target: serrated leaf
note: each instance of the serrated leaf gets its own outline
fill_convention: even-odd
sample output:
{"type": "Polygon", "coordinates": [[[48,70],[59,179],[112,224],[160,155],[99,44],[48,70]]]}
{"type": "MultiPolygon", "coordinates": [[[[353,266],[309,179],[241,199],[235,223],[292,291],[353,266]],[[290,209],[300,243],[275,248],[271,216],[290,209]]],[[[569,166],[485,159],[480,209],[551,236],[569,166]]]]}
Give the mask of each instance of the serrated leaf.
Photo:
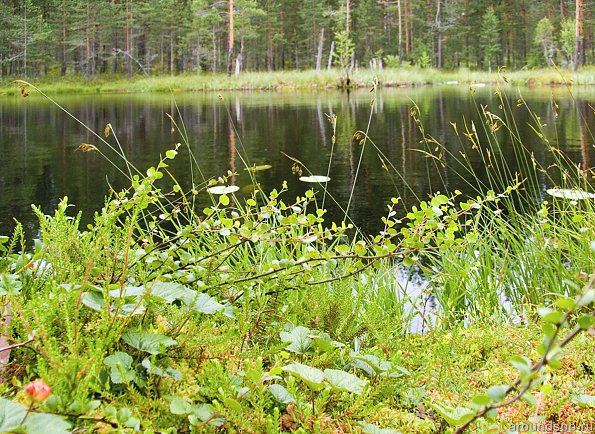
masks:
{"type": "Polygon", "coordinates": [[[281,385],[277,384],[272,384],[268,386],[269,393],[270,392],[278,402],[282,404],[286,404],[295,403],[295,399],[292,395],[286,388],[281,385]]]}
{"type": "Polygon", "coordinates": [[[0,276],[0,297],[8,294],[12,294],[19,293],[22,287],[22,283],[19,278],[20,277],[16,274],[1,273],[0,276]]]}
{"type": "Polygon", "coordinates": [[[285,372],[288,372],[304,382],[307,386],[316,391],[324,389],[324,384],[325,376],[322,370],[298,363],[293,363],[282,368],[285,372]]]}
{"type": "Polygon", "coordinates": [[[324,369],[324,376],[334,390],[339,391],[344,391],[356,394],[358,395],[362,393],[367,382],[350,373],[341,370],[331,369],[324,369]]]}
{"type": "Polygon", "coordinates": [[[151,354],[161,354],[165,352],[168,347],[177,344],[176,341],[164,335],[140,332],[137,332],[129,330],[122,335],[122,340],[133,347],[141,351],[147,352],[151,354]]]}

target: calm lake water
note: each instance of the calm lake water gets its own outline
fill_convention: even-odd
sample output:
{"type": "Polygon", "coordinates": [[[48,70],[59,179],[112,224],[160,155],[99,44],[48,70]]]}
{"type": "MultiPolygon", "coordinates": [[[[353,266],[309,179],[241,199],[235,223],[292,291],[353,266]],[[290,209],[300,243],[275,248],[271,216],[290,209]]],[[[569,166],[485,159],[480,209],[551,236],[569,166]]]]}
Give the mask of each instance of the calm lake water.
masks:
{"type": "MultiPolygon", "coordinates": [[[[370,137],[388,161],[380,158],[378,150],[370,143],[366,144],[349,214],[355,223],[368,231],[377,230],[390,198],[399,195],[407,206],[435,191],[455,190],[470,191],[466,181],[470,175],[462,173],[454,160],[464,152],[478,174],[486,173],[481,161],[470,151],[463,135],[465,122],[470,127],[473,121],[482,137],[479,113],[483,104],[493,113],[500,113],[498,98],[490,88],[477,88],[473,93],[467,86],[446,86],[412,89],[382,90],[371,107],[372,94],[365,91],[345,92],[224,93],[221,101],[216,93],[175,95],[161,94],[130,94],[56,97],[57,102],[100,135],[107,124],[111,124],[128,158],[141,170],[157,164],[159,156],[183,139],[167,115],[172,113],[179,125],[184,124],[191,148],[205,176],[218,176],[232,170],[238,173],[232,181],[242,188],[238,195],[248,197],[252,182],[239,156],[244,156],[250,164],[270,164],[272,169],[255,173],[264,191],[280,187],[286,179],[290,198],[303,193],[307,186],[292,173],[293,162],[284,153],[299,160],[315,175],[326,174],[331,148],[332,126],[326,115],[337,115],[337,133],[328,189],[340,206],[347,205],[363,146],[352,139],[354,131],[365,130],[371,113],[370,137]],[[420,142],[422,136],[410,112],[416,105],[426,133],[445,145],[451,154],[441,156],[444,167],[415,149],[426,149],[420,142]],[[453,123],[461,134],[458,138],[453,123]]],[[[23,223],[29,238],[37,234],[38,223],[29,205],[38,204],[45,213],[51,213],[64,195],[83,213],[83,221],[91,222],[93,212],[101,208],[109,185],[119,189],[127,185],[124,177],[100,155],[76,151],[81,142],[91,144],[102,149],[123,168],[121,161],[83,127],[53,104],[33,93],[28,99],[17,96],[0,98],[0,147],[3,157],[0,163],[0,234],[7,234],[14,226],[14,218],[23,223]]],[[[567,89],[522,89],[522,94],[532,111],[541,118],[547,135],[552,142],[567,152],[575,162],[588,166],[595,163],[591,131],[595,131],[595,121],[592,108],[595,104],[595,90],[587,88],[574,89],[572,97],[567,89]]],[[[532,119],[526,107],[517,107],[518,90],[511,88],[504,91],[512,107],[520,138],[544,165],[552,161],[552,156],[528,124],[532,119]]],[[[182,149],[172,168],[179,180],[190,186],[190,175],[187,152],[182,149]]],[[[508,149],[510,138],[502,128],[499,132],[503,156],[514,170],[516,166],[514,153],[508,149]]],[[[330,218],[342,219],[341,207],[327,200],[330,218]]],[[[539,196],[550,186],[544,178],[539,196]]],[[[107,139],[115,145],[114,136],[107,139]]]]}

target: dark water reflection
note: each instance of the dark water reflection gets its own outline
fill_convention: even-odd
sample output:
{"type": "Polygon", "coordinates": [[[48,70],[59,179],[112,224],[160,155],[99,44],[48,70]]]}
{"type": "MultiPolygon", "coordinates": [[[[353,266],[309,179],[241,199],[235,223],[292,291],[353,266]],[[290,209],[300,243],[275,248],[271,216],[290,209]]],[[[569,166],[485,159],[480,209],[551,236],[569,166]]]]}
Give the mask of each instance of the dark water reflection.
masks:
{"type": "MultiPolygon", "coordinates": [[[[177,120],[182,119],[193,151],[205,176],[218,176],[230,169],[238,172],[235,182],[244,188],[251,182],[239,155],[245,155],[250,164],[271,164],[273,169],[256,173],[264,191],[279,187],[287,179],[291,197],[303,193],[307,186],[291,173],[292,162],[284,153],[300,160],[315,174],[326,174],[331,148],[332,129],[326,114],[337,115],[337,137],[328,189],[343,208],[348,202],[362,147],[351,139],[356,130],[365,130],[370,114],[371,94],[366,92],[344,93],[293,93],[226,93],[222,102],[215,93],[175,95],[176,108],[171,95],[142,95],[62,96],[56,100],[83,122],[101,134],[107,123],[111,123],[128,158],[140,169],[157,164],[158,156],[183,140],[166,113],[172,113],[177,120]],[[232,125],[237,128],[238,135],[234,137],[232,125]]],[[[480,131],[478,107],[486,104],[491,112],[499,113],[499,101],[492,88],[479,88],[472,94],[467,87],[435,87],[431,88],[383,90],[378,96],[373,109],[369,136],[398,171],[385,170],[378,153],[370,143],[366,145],[350,211],[353,221],[367,230],[377,230],[390,198],[400,195],[407,206],[437,190],[470,190],[466,183],[467,175],[462,175],[453,160],[468,147],[465,141],[456,136],[451,122],[456,123],[460,133],[473,121],[480,131]],[[410,112],[415,103],[427,133],[445,145],[452,154],[443,157],[444,167],[436,165],[413,148],[422,149],[420,132],[410,112]]],[[[0,163],[0,233],[5,234],[14,227],[14,218],[24,223],[28,236],[36,234],[38,224],[29,204],[38,204],[44,212],[51,213],[64,195],[83,212],[85,223],[91,220],[93,211],[101,208],[109,183],[116,188],[127,186],[124,177],[100,155],[75,151],[82,142],[105,148],[94,136],[54,105],[38,96],[33,95],[28,98],[8,97],[0,99],[0,147],[3,157],[0,163]]],[[[568,153],[575,162],[588,166],[594,161],[592,132],[595,128],[593,110],[595,89],[576,89],[573,99],[566,89],[527,89],[522,92],[530,107],[542,120],[549,138],[568,153]]],[[[526,107],[516,107],[517,91],[509,88],[506,92],[512,105],[521,139],[543,164],[549,163],[552,157],[528,125],[531,119],[526,107]]],[[[172,167],[178,179],[188,185],[190,180],[187,155],[182,151],[172,167]]],[[[501,131],[502,155],[513,169],[516,164],[509,137],[501,131]]],[[[327,201],[331,217],[338,220],[343,216],[339,207],[327,201]]],[[[479,174],[486,172],[478,159],[469,154],[469,159],[479,174]]],[[[118,157],[106,150],[107,155],[122,166],[118,157]]],[[[547,187],[545,179],[539,182],[547,187]]]]}

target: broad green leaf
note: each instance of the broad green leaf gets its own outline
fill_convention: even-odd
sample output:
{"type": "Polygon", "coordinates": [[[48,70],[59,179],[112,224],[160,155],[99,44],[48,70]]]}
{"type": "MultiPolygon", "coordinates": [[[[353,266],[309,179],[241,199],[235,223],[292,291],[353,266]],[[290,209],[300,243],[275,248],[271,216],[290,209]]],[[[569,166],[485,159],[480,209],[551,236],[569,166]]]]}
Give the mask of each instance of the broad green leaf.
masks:
{"type": "Polygon", "coordinates": [[[493,402],[499,402],[503,400],[505,398],[507,390],[509,389],[509,386],[503,385],[496,385],[498,386],[493,386],[488,389],[487,391],[487,395],[491,398],[493,402]]]}
{"type": "Polygon", "coordinates": [[[225,306],[219,303],[209,295],[204,293],[200,293],[197,295],[187,296],[184,300],[189,309],[197,311],[206,314],[214,314],[217,312],[225,309],[225,306]]]}
{"type": "Polygon", "coordinates": [[[577,303],[577,307],[581,307],[586,306],[590,304],[594,301],[595,301],[595,289],[589,289],[580,297],[577,303]]]}
{"type": "Polygon", "coordinates": [[[360,359],[355,359],[351,361],[351,366],[357,369],[363,370],[366,375],[372,378],[376,377],[378,374],[376,370],[368,363],[367,362],[360,359]]]}
{"type": "Polygon", "coordinates": [[[521,375],[526,375],[530,373],[531,371],[531,360],[526,357],[522,356],[513,356],[511,359],[511,364],[520,371],[521,375]]]}
{"type": "Polygon", "coordinates": [[[335,251],[340,255],[347,255],[349,252],[350,254],[350,246],[349,246],[345,244],[339,244],[334,247],[335,251]]]}
{"type": "Polygon", "coordinates": [[[575,308],[576,304],[575,300],[571,299],[567,299],[561,298],[557,300],[556,299],[555,305],[560,308],[567,311],[575,308]]]}
{"type": "Polygon", "coordinates": [[[341,370],[331,369],[324,369],[324,375],[326,379],[332,387],[334,389],[338,391],[344,391],[357,394],[361,394],[367,382],[350,373],[341,370]]]}
{"type": "Polygon", "coordinates": [[[9,294],[19,293],[22,287],[22,283],[19,278],[18,274],[6,274],[2,273],[4,274],[0,274],[0,296],[3,296],[9,294]]]}
{"type": "Polygon", "coordinates": [[[368,434],[399,434],[399,432],[393,429],[387,428],[381,428],[373,424],[367,423],[363,421],[358,422],[358,423],[362,428],[362,432],[368,434]]]}
{"type": "Polygon", "coordinates": [[[10,400],[4,398],[0,398],[0,432],[10,432],[14,430],[18,427],[25,416],[26,412],[26,408],[22,405],[14,402],[10,400]]]}
{"type": "Polygon", "coordinates": [[[522,397],[522,399],[534,407],[537,405],[537,399],[533,395],[529,393],[525,393],[522,397]]]}
{"type": "Polygon", "coordinates": [[[581,407],[586,407],[595,408],[595,396],[591,395],[581,394],[580,395],[576,395],[572,397],[572,402],[580,406],[581,407]]]}
{"type": "Polygon", "coordinates": [[[218,427],[223,425],[226,421],[224,417],[219,417],[214,408],[207,404],[201,404],[197,405],[194,405],[192,413],[189,417],[190,424],[196,425],[207,422],[207,420],[209,425],[218,427]]]}
{"type": "Polygon", "coordinates": [[[179,283],[171,282],[155,281],[150,287],[150,291],[151,295],[163,299],[166,303],[171,303],[175,300],[184,300],[188,297],[196,296],[196,292],[190,289],[179,283]]]}
{"type": "Polygon", "coordinates": [[[449,425],[453,426],[460,425],[470,420],[474,417],[475,413],[474,411],[468,408],[458,407],[454,409],[451,407],[433,403],[427,403],[432,408],[444,418],[449,425]]]}
{"type": "Polygon", "coordinates": [[[307,354],[311,349],[313,341],[310,337],[310,330],[302,326],[298,326],[289,332],[281,332],[280,337],[283,342],[290,342],[285,348],[287,350],[299,354],[307,354]]]}
{"type": "Polygon", "coordinates": [[[585,314],[579,318],[578,323],[579,327],[583,330],[587,330],[588,329],[593,325],[595,324],[595,320],[592,314],[585,314]]]}
{"type": "Polygon", "coordinates": [[[170,413],[178,415],[184,415],[189,414],[193,412],[194,407],[182,398],[177,396],[173,396],[170,400],[170,413]]]}
{"type": "Polygon", "coordinates": [[[242,405],[240,403],[237,399],[230,397],[222,397],[223,402],[226,408],[230,410],[234,411],[237,413],[242,413],[243,411],[242,405]]]}
{"type": "Polygon", "coordinates": [[[229,197],[225,194],[221,194],[219,198],[219,202],[224,206],[225,206],[229,205],[230,201],[229,197]]]}
{"type": "Polygon", "coordinates": [[[98,311],[102,311],[104,308],[104,298],[102,292],[93,291],[83,293],[82,298],[82,303],[88,307],[94,310],[98,311]]]}
{"type": "Polygon", "coordinates": [[[134,380],[136,376],[136,372],[131,369],[133,360],[131,356],[124,352],[117,352],[104,359],[104,364],[111,368],[110,371],[110,378],[113,384],[126,384],[134,380]]]}
{"type": "Polygon", "coordinates": [[[141,351],[147,352],[151,354],[161,354],[165,352],[168,347],[177,344],[176,341],[164,335],[131,331],[127,331],[122,336],[122,340],[133,347],[141,351]]]}
{"type": "Polygon", "coordinates": [[[477,405],[480,406],[485,406],[489,405],[492,401],[488,394],[481,394],[473,397],[472,402],[477,405]]]}
{"type": "Polygon", "coordinates": [[[126,317],[136,315],[140,315],[144,313],[146,309],[144,305],[135,303],[123,304],[118,310],[115,306],[110,307],[113,313],[117,312],[118,317],[126,317]]]}
{"type": "Polygon", "coordinates": [[[287,389],[281,385],[277,384],[272,384],[267,387],[269,391],[279,403],[283,404],[296,403],[295,399],[287,389]]]}
{"type": "Polygon", "coordinates": [[[142,362],[142,366],[146,369],[148,374],[155,375],[163,377],[171,378],[177,381],[181,380],[182,376],[181,372],[177,370],[170,367],[162,367],[158,365],[152,363],[149,358],[145,358],[142,362]]]}
{"type": "Polygon", "coordinates": [[[72,432],[70,424],[59,416],[51,414],[41,413],[30,413],[25,420],[24,424],[25,430],[27,434],[67,434],[72,432]]]}
{"type": "MultiPolygon", "coordinates": [[[[369,367],[367,368],[372,369],[377,375],[385,370],[381,367],[381,360],[377,356],[369,354],[367,355],[363,355],[352,352],[351,355],[355,360],[365,363],[369,367]]],[[[367,369],[361,367],[365,372],[367,369]]]]}
{"type": "Polygon", "coordinates": [[[137,286],[128,285],[123,288],[123,290],[117,289],[109,291],[110,297],[119,298],[131,297],[138,298],[144,295],[146,291],[144,286],[135,287],[137,286]]]}
{"type": "Polygon", "coordinates": [[[320,370],[309,366],[298,363],[292,363],[292,364],[285,366],[282,369],[287,372],[288,372],[304,382],[307,386],[316,391],[324,389],[324,383],[325,377],[324,373],[320,370]]]}

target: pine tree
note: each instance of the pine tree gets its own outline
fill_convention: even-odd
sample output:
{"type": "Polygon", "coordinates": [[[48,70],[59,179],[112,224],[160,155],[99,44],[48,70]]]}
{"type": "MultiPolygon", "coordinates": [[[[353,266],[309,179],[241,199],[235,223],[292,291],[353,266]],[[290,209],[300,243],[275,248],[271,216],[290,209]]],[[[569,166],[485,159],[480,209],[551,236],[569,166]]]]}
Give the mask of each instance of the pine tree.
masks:
{"type": "Polygon", "coordinates": [[[483,52],[483,57],[488,65],[488,70],[492,72],[492,64],[500,50],[499,34],[500,32],[500,23],[493,7],[489,7],[483,16],[482,20],[480,40],[480,47],[483,52]]]}

